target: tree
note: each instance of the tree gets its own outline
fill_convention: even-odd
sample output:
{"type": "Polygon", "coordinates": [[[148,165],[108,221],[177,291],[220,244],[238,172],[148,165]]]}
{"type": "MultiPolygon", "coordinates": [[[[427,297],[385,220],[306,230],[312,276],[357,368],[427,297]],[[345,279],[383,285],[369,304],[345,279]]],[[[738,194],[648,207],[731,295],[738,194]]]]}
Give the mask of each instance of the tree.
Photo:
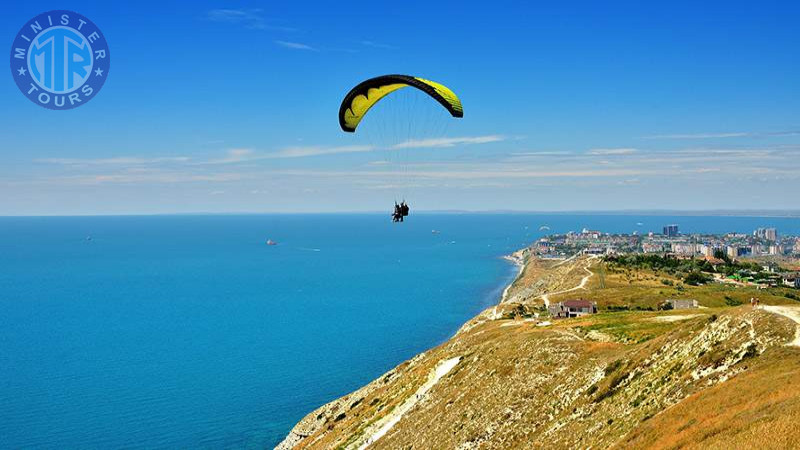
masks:
{"type": "Polygon", "coordinates": [[[709,280],[707,276],[698,271],[693,271],[684,278],[684,282],[689,285],[696,286],[700,284],[708,282],[709,280]]]}

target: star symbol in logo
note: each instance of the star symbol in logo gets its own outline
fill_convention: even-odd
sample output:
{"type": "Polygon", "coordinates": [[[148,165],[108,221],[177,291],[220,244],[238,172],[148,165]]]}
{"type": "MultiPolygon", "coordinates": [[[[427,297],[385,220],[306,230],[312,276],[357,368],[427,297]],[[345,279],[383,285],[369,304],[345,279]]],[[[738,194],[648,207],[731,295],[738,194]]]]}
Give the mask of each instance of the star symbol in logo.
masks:
{"type": "Polygon", "coordinates": [[[22,67],[21,66],[18,70],[18,74],[21,76],[23,76],[25,75],[27,71],[22,67]]]}
{"type": "Polygon", "coordinates": [[[94,71],[97,77],[98,76],[102,76],[103,72],[103,70],[99,68],[98,68],[94,71]]]}

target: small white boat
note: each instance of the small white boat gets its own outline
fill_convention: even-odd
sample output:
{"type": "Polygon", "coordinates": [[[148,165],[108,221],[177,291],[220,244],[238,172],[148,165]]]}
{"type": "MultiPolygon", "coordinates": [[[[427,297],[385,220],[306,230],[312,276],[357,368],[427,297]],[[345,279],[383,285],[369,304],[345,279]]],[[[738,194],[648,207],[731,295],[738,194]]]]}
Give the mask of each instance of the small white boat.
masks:
{"type": "Polygon", "coordinates": [[[273,245],[278,245],[278,243],[270,239],[269,238],[266,242],[266,245],[275,246],[273,245]]]}
{"type": "Polygon", "coordinates": [[[431,233],[434,234],[440,234],[440,231],[438,230],[433,229],[432,231],[431,229],[431,233]]]}

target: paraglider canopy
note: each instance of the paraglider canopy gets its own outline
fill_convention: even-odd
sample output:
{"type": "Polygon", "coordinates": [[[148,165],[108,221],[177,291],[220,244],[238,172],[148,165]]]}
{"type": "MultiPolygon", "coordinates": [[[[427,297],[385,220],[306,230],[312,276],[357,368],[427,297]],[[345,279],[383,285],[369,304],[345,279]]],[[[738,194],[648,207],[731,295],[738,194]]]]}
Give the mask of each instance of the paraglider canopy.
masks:
{"type": "Polygon", "coordinates": [[[454,92],[442,84],[421,78],[407,75],[385,75],[363,81],[349,91],[343,100],[339,110],[339,123],[344,132],[354,132],[365,115],[375,104],[386,96],[393,92],[406,87],[411,87],[421,90],[440,103],[454,117],[459,118],[463,117],[463,108],[460,100],[454,92]]]}

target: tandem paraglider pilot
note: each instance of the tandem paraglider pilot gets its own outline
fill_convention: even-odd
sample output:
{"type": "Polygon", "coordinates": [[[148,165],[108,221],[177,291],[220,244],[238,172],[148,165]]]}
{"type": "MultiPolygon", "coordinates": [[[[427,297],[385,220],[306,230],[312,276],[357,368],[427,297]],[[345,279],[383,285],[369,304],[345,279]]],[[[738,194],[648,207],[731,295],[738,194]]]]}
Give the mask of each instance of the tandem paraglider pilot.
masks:
{"type": "Polygon", "coordinates": [[[409,215],[410,206],[404,200],[399,204],[395,203],[394,207],[394,211],[392,215],[392,222],[403,222],[405,217],[409,215]]]}

